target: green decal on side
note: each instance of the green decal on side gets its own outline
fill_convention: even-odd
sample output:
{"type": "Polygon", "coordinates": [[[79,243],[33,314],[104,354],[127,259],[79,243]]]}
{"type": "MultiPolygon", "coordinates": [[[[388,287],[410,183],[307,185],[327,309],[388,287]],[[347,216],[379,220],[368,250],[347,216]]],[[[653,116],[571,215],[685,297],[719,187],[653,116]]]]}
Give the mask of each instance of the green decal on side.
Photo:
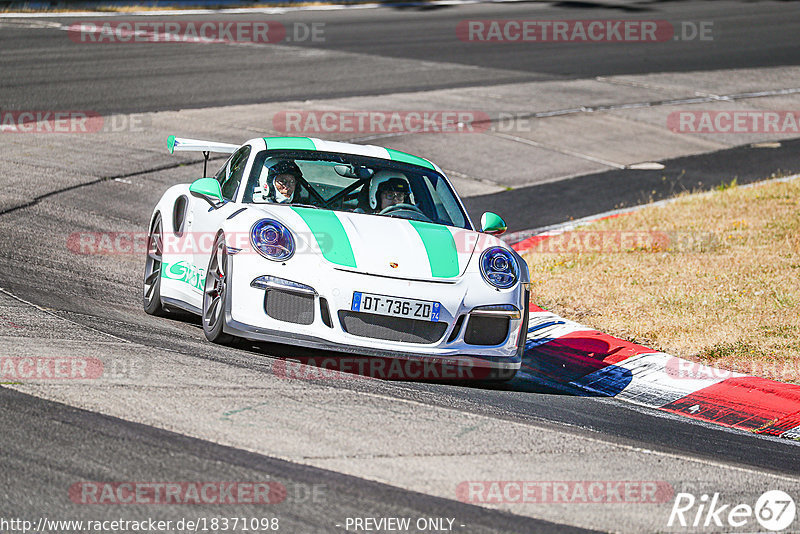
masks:
{"type": "Polygon", "coordinates": [[[161,267],[161,276],[164,278],[178,281],[186,283],[193,287],[202,291],[205,283],[205,269],[197,267],[186,261],[180,261],[172,264],[163,263],[161,267]]]}
{"type": "Polygon", "coordinates": [[[386,148],[392,160],[416,165],[433,170],[435,170],[433,164],[426,159],[396,150],[386,148]]]}
{"type": "Polygon", "coordinates": [[[447,227],[435,224],[416,221],[409,221],[421,238],[425,247],[433,277],[444,278],[455,277],[460,274],[457,251],[453,236],[447,227]]]}
{"type": "Polygon", "coordinates": [[[167,145],[169,153],[172,154],[174,153],[175,140],[175,136],[173,135],[169,135],[167,141],[167,145]]]}
{"type": "Polygon", "coordinates": [[[291,209],[304,220],[314,235],[325,259],[339,265],[356,268],[356,262],[349,238],[341,222],[334,212],[326,210],[320,210],[305,208],[294,207],[291,209]]]}
{"type": "Polygon", "coordinates": [[[309,137],[265,137],[264,139],[266,144],[267,150],[316,150],[314,143],[309,137]]]}

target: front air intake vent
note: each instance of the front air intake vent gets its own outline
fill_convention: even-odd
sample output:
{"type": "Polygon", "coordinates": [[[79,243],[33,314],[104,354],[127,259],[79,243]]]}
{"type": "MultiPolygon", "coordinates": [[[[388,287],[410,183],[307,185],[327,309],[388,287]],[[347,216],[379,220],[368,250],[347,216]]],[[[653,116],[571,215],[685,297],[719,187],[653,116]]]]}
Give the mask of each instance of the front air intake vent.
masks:
{"type": "Polygon", "coordinates": [[[487,346],[493,346],[502,344],[508,336],[510,319],[507,317],[497,317],[479,316],[471,315],[467,323],[464,339],[465,343],[472,345],[487,346]]]}
{"type": "Polygon", "coordinates": [[[382,315],[341,310],[338,315],[343,328],[346,332],[357,336],[401,342],[427,344],[436,342],[442,338],[447,328],[447,323],[391,317],[382,315]]]}
{"type": "Polygon", "coordinates": [[[308,325],[313,323],[314,319],[314,296],[279,290],[271,289],[266,291],[264,305],[266,314],[270,317],[277,320],[298,324],[308,325]]]}

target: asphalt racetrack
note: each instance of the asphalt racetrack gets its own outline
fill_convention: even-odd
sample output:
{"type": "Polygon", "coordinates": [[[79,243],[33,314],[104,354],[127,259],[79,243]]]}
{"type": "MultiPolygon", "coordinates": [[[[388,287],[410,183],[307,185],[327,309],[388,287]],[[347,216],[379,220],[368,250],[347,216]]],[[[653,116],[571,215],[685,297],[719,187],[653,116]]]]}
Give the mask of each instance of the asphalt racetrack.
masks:
{"type": "MultiPolygon", "coordinates": [[[[739,183],[800,171],[797,134],[679,135],[665,128],[666,113],[700,103],[702,109],[797,110],[800,103],[800,6],[790,2],[561,2],[413,5],[364,9],[183,15],[184,20],[276,20],[288,28],[322,24],[324,40],[250,46],[184,43],[78,44],[67,36],[68,25],[100,16],[3,16],[0,20],[0,111],[88,110],[102,116],[128,117],[120,131],[68,134],[0,132],[0,357],[96,357],[116,372],[93,380],[7,381],[0,389],[0,518],[32,521],[30,532],[99,532],[83,525],[54,525],[50,520],[203,520],[235,518],[278,520],[281,532],[748,532],[762,528],[753,520],[745,527],[669,523],[676,494],[720,495],[720,503],[753,505],[766,490],[782,490],[800,499],[800,449],[797,442],[748,434],[650,410],[610,398],[566,395],[546,388],[526,374],[503,386],[372,380],[356,377],[293,379],[282,376],[275,363],[296,354],[292,347],[242,343],[230,348],[209,344],[196,319],[156,319],[141,311],[142,254],[78,254],[68,241],[77,232],[145,232],[153,206],[168,187],[200,177],[203,164],[191,155],[169,156],[163,144],[168,134],[235,142],[262,135],[281,135],[273,116],[287,109],[483,109],[492,121],[490,131],[470,137],[441,134],[404,135],[346,132],[313,136],[378,144],[416,153],[440,163],[462,194],[473,220],[489,209],[506,217],[511,231],[528,230],[738,179],[739,183]],[[454,30],[461,21],[487,19],[631,19],[714,24],[713,39],[643,43],[481,43],[461,41],[454,30]],[[202,483],[271,481],[277,503],[164,504],[87,503],[86,483],[202,483]],[[631,495],[611,502],[484,500],[463,492],[471,480],[651,484],[670,490],[650,500],[631,495]],[[410,517],[415,527],[405,530],[364,522],[364,518],[410,517]],[[504,113],[542,126],[503,131],[498,120],[504,113]],[[636,169],[636,163],[661,162],[664,172],[636,169]]],[[[785,530],[800,533],[800,519],[785,530]]]]}

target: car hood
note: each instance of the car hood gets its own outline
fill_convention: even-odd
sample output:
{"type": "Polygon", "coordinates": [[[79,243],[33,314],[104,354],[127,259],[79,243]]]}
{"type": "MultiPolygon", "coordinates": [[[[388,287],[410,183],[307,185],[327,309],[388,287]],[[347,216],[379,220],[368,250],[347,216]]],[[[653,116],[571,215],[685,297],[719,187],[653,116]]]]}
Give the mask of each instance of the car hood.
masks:
{"type": "Polygon", "coordinates": [[[292,207],[290,216],[293,220],[291,226],[310,249],[317,251],[336,268],[360,273],[408,279],[454,281],[463,274],[479,242],[490,236],[473,231],[436,224],[389,217],[297,207],[292,207]]]}

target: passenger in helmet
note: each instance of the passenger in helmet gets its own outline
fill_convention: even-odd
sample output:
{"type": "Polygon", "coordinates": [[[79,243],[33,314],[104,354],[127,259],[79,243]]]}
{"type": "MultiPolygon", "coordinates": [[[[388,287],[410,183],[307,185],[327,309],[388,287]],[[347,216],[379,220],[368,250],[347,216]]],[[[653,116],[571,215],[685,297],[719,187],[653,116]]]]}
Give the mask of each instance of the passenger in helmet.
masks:
{"type": "Polygon", "coordinates": [[[411,191],[409,181],[405,175],[396,171],[384,170],[376,173],[371,180],[369,190],[369,203],[370,207],[373,212],[379,212],[391,206],[399,204],[414,204],[413,192],[411,191]]]}
{"type": "Polygon", "coordinates": [[[290,203],[293,201],[298,182],[302,177],[302,172],[295,162],[290,160],[281,160],[268,166],[263,170],[259,179],[262,197],[266,202],[281,203],[290,203]]]}

